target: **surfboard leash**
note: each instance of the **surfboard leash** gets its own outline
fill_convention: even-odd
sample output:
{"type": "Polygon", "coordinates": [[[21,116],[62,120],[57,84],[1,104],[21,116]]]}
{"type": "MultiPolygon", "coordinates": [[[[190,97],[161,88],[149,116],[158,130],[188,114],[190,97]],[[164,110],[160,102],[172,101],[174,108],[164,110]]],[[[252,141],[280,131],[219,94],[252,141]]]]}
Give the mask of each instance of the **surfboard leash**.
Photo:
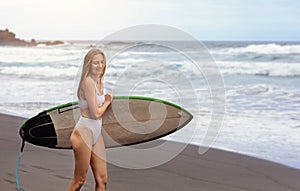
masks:
{"type": "Polygon", "coordinates": [[[19,191],[21,191],[19,184],[18,177],[18,171],[20,162],[23,155],[23,150],[25,145],[25,141],[26,140],[22,139],[22,143],[21,150],[19,153],[18,159],[15,169],[15,177],[17,189],[19,191]]]}

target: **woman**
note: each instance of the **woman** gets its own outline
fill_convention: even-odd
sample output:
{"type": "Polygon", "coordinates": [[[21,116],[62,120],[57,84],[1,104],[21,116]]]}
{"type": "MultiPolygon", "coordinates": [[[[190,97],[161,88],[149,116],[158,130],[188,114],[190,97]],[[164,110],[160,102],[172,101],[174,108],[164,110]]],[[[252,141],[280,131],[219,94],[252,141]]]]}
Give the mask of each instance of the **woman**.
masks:
{"type": "Polygon", "coordinates": [[[85,56],[80,80],[77,92],[81,114],[81,115],[70,137],[75,159],[75,165],[74,176],[68,190],[69,191],[79,190],[84,183],[88,170],[90,164],[91,166],[96,184],[95,190],[98,191],[106,190],[107,175],[105,155],[105,147],[101,133],[102,123],[102,116],[108,107],[112,100],[112,96],[108,94],[105,94],[103,87],[103,78],[106,67],[106,59],[104,53],[98,49],[93,48],[85,56]]]}

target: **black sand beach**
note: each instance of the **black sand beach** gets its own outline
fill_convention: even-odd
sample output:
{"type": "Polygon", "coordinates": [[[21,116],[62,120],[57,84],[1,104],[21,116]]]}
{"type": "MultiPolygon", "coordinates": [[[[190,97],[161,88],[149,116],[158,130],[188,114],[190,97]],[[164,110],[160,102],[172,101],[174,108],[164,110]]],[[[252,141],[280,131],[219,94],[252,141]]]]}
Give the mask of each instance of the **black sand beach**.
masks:
{"type": "MultiPolygon", "coordinates": [[[[221,150],[211,149],[203,155],[198,155],[198,147],[193,145],[188,145],[182,153],[172,160],[160,166],[144,170],[133,170],[121,168],[108,163],[108,191],[125,191],[130,190],[151,191],[170,190],[175,191],[179,190],[192,191],[228,191],[247,190],[293,191],[300,190],[300,170],[291,168],[283,165],[247,156],[221,150]]],[[[22,190],[31,191],[44,190],[42,191],[62,190],[66,190],[72,178],[74,163],[73,154],[71,150],[56,150],[35,146],[30,144],[26,144],[21,162],[19,168],[19,182],[22,190]]],[[[17,162],[21,144],[21,139],[18,134],[19,127],[26,119],[8,115],[0,114],[0,139],[1,155],[0,156],[1,180],[0,190],[17,190],[15,182],[15,167],[17,162]]],[[[91,170],[90,170],[85,184],[82,190],[94,190],[94,182],[91,170]]],[[[160,140],[141,145],[141,147],[146,147],[152,144],[159,143],[160,140]]],[[[174,143],[174,145],[181,143],[174,143]]]]}

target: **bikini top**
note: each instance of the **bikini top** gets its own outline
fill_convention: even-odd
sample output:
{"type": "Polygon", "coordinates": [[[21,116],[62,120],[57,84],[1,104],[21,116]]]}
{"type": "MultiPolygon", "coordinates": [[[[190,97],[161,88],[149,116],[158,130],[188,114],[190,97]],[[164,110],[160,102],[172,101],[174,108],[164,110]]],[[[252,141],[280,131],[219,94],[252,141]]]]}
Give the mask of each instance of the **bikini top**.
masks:
{"type": "MultiPolygon", "coordinates": [[[[98,106],[100,106],[104,103],[105,99],[105,95],[104,97],[105,94],[105,89],[103,89],[103,93],[104,93],[103,95],[101,95],[96,87],[95,85],[96,97],[98,104],[98,106]]],[[[88,104],[86,100],[87,99],[79,99],[78,103],[81,108],[88,108],[88,104]]]]}

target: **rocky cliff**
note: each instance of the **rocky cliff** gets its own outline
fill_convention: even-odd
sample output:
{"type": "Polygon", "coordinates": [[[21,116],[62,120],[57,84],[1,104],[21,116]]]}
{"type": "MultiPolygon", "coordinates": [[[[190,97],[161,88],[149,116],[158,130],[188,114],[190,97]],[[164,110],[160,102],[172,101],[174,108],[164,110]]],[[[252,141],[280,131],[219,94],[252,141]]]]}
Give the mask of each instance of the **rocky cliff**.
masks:
{"type": "Polygon", "coordinates": [[[39,44],[52,45],[63,44],[63,42],[61,41],[41,41],[39,42],[34,39],[33,38],[30,42],[16,38],[16,35],[12,32],[11,32],[7,29],[3,30],[0,30],[0,46],[35,46],[39,44]]]}

